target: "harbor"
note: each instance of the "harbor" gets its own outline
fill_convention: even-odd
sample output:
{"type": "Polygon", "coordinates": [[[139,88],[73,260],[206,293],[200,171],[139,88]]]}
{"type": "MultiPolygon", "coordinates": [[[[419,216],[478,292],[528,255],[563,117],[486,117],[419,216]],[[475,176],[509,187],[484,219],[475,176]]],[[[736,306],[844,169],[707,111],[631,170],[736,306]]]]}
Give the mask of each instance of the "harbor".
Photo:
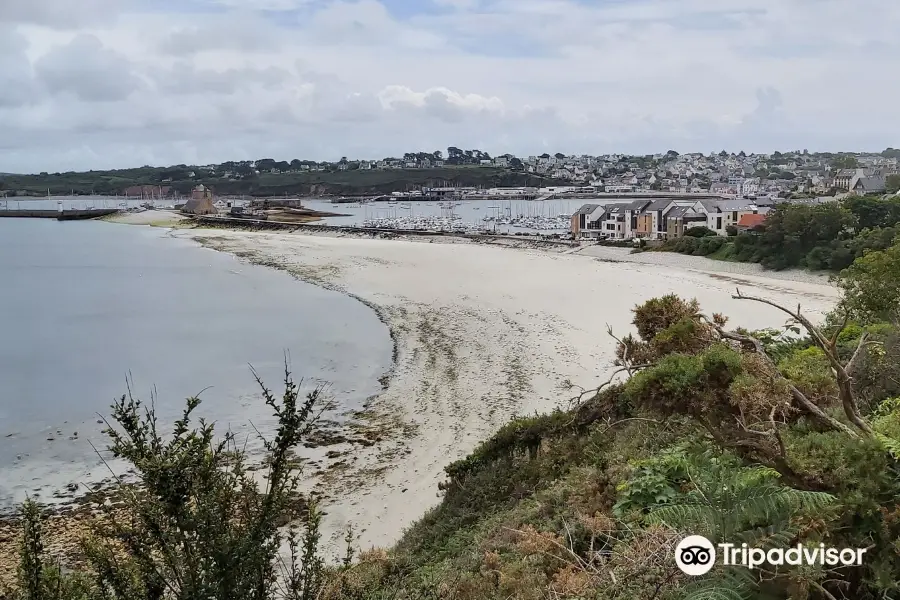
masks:
{"type": "Polygon", "coordinates": [[[423,216],[417,217],[411,216],[389,217],[374,218],[363,221],[363,227],[369,228],[459,232],[464,233],[489,233],[497,231],[498,226],[517,230],[561,232],[568,229],[570,221],[569,215],[561,215],[554,217],[532,216],[501,217],[487,216],[482,218],[480,222],[466,222],[458,215],[441,217],[423,216]]]}

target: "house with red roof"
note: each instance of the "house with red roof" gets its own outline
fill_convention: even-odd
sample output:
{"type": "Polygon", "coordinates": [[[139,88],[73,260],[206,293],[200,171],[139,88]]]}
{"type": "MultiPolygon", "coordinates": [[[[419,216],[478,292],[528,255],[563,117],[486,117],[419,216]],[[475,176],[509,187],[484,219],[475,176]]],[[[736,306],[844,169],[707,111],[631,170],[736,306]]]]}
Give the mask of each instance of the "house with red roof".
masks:
{"type": "Polygon", "coordinates": [[[764,223],[766,219],[767,215],[763,214],[755,214],[749,213],[741,216],[736,225],[737,229],[740,231],[752,231],[764,223]]]}

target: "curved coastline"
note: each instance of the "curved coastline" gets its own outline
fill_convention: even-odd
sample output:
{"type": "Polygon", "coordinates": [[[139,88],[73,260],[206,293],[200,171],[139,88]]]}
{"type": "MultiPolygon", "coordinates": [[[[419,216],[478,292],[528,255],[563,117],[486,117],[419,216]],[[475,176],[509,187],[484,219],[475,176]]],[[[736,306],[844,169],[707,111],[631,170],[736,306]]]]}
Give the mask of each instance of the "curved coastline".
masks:
{"type": "Polygon", "coordinates": [[[365,401],[361,411],[351,414],[348,426],[368,432],[367,444],[329,443],[328,460],[317,452],[310,484],[325,490],[323,540],[326,551],[338,550],[347,524],[353,523],[361,548],[389,545],[439,501],[438,487],[447,464],[464,456],[514,416],[551,410],[572,395],[561,388],[567,379],[587,389],[606,379],[614,356],[614,342],[605,334],[608,323],[619,333],[630,328],[631,308],[640,301],[669,292],[698,298],[705,310],[732,314],[737,325],[756,328],[781,324],[782,319],[775,309],[735,304],[731,297],[735,284],[782,302],[801,303],[813,319],[830,309],[837,291],[831,286],[755,276],[726,277],[712,268],[707,272],[683,266],[648,265],[627,259],[610,263],[588,255],[535,250],[523,244],[514,249],[462,240],[429,241],[296,233],[251,232],[216,229],[173,229],[168,234],[253,264],[285,271],[298,280],[346,295],[370,308],[388,328],[393,347],[391,365],[380,380],[382,390],[365,401]]]}
{"type": "Polygon", "coordinates": [[[374,446],[348,450],[353,467],[321,478],[335,493],[326,504],[325,541],[336,543],[344,526],[351,521],[361,534],[361,546],[388,545],[438,501],[437,485],[443,478],[443,466],[465,455],[515,415],[549,411],[572,395],[561,388],[566,379],[588,388],[604,379],[612,364],[614,345],[605,333],[608,322],[618,331],[630,328],[630,309],[643,299],[671,292],[697,297],[706,310],[729,313],[739,325],[755,328],[782,323],[777,311],[743,305],[738,309],[731,298],[735,284],[781,301],[801,302],[812,317],[821,316],[831,305],[837,291],[826,285],[753,276],[725,278],[713,270],[642,264],[626,260],[612,264],[587,255],[516,249],[452,240],[436,242],[320,234],[257,232],[211,229],[177,231],[212,249],[231,253],[240,259],[289,272],[299,280],[348,295],[370,307],[389,328],[395,350],[387,386],[365,409],[394,419],[384,440],[374,446]]]}

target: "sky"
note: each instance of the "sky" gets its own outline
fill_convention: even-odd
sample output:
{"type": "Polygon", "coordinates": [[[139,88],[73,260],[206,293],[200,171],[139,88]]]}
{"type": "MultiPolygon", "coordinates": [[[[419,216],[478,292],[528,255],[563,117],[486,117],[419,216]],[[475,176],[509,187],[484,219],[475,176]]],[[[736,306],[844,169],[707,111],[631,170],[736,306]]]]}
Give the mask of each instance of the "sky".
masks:
{"type": "Polygon", "coordinates": [[[0,0],[0,172],[48,172],[153,165],[218,163],[227,160],[377,158],[456,147],[527,156],[545,152],[572,154],[738,151],[858,151],[900,147],[900,77],[900,3],[896,0],[233,0],[0,0]]]}

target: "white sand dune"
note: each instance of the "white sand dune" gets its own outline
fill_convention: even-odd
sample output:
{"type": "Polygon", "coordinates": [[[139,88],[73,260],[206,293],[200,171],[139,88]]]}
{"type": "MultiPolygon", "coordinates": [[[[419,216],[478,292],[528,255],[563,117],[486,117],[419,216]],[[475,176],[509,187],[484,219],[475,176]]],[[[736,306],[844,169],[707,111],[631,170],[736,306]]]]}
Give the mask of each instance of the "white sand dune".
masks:
{"type": "Polygon", "coordinates": [[[377,307],[396,337],[399,354],[389,387],[370,408],[405,431],[372,447],[354,450],[347,468],[333,472],[327,480],[332,490],[327,508],[326,533],[335,548],[343,527],[352,522],[361,534],[361,547],[395,543],[403,530],[439,501],[438,488],[444,465],[462,457],[513,416],[549,410],[574,395],[559,388],[568,379],[585,388],[604,382],[611,369],[615,342],[605,333],[609,324],[618,334],[631,331],[631,308],[647,299],[669,293],[698,298],[706,314],[721,312],[731,316],[731,324],[755,328],[781,326],[786,317],[773,307],[730,298],[736,288],[794,306],[800,303],[807,314],[818,318],[833,305],[838,292],[826,283],[730,273],[704,272],[700,261],[689,268],[632,262],[625,253],[616,253],[617,263],[578,254],[563,255],[534,250],[516,250],[469,243],[437,243],[290,234],[192,230],[175,234],[194,237],[212,247],[285,268],[308,281],[350,293],[377,307]]]}

